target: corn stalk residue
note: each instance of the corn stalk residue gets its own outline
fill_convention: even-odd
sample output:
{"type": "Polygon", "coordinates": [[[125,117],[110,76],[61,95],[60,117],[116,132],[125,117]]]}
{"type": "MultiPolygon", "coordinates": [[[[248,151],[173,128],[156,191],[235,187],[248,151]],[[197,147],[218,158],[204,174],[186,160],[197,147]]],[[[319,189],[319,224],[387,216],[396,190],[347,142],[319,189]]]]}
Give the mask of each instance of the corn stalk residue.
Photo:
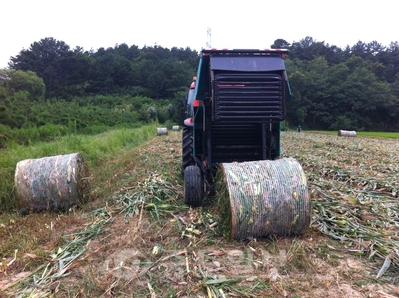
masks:
{"type": "Polygon", "coordinates": [[[338,136],[296,133],[284,133],[282,139],[285,150],[284,155],[297,158],[302,165],[308,178],[312,202],[312,227],[333,238],[345,243],[349,250],[354,253],[364,255],[371,259],[376,257],[382,259],[384,263],[375,277],[380,277],[390,267],[395,270],[399,264],[399,213],[398,200],[399,178],[399,166],[398,162],[399,142],[395,140],[363,138],[343,138],[338,136]]]}

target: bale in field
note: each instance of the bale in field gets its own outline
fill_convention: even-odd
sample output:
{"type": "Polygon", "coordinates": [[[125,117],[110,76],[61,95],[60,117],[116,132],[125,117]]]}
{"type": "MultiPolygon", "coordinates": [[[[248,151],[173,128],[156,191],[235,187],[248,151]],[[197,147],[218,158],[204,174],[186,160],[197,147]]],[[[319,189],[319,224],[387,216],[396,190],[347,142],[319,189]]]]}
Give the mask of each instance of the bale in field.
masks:
{"type": "Polygon", "coordinates": [[[356,131],[349,131],[343,130],[339,130],[338,135],[339,136],[355,137],[356,137],[356,131]]]}
{"type": "Polygon", "coordinates": [[[157,128],[157,134],[158,136],[163,135],[168,135],[168,131],[167,128],[157,128]]]}
{"type": "Polygon", "coordinates": [[[307,186],[307,181],[302,168],[296,160],[291,158],[285,158],[273,161],[266,160],[240,163],[224,163],[219,171],[218,178],[222,172],[223,179],[217,178],[219,200],[222,211],[221,216],[225,226],[230,225],[230,238],[240,241],[250,238],[255,238],[273,235],[295,235],[300,234],[309,227],[310,219],[310,203],[307,186]]]}
{"type": "Polygon", "coordinates": [[[15,181],[15,195],[17,206],[22,214],[26,214],[30,212],[39,212],[49,210],[65,210],[71,206],[83,204],[88,201],[90,196],[89,175],[89,169],[80,152],[75,154],[53,156],[36,159],[29,159],[20,161],[16,166],[14,181],[15,181]]]}

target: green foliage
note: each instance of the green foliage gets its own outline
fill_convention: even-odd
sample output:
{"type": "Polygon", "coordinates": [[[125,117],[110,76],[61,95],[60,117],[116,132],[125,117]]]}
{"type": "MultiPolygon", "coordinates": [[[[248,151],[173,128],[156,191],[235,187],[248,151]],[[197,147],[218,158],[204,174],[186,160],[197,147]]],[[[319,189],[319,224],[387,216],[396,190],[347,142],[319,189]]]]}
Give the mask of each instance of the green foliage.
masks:
{"type": "Polygon", "coordinates": [[[299,122],[300,123],[304,123],[304,121],[307,115],[306,108],[302,107],[301,107],[297,109],[296,114],[297,118],[299,122]]]}
{"type": "Polygon", "coordinates": [[[9,112],[7,107],[2,105],[0,105],[0,125],[2,125],[13,126],[11,125],[15,123],[14,122],[11,118],[11,116],[9,112]]]}
{"type": "Polygon", "coordinates": [[[38,77],[36,73],[32,71],[25,71],[18,70],[14,71],[8,71],[7,74],[10,79],[6,81],[6,87],[8,90],[9,94],[13,95],[17,98],[19,97],[28,100],[38,100],[43,98],[45,90],[45,86],[44,82],[42,78],[38,77]]]}
{"type": "MultiPolygon", "coordinates": [[[[70,133],[97,134],[108,130],[112,127],[117,128],[130,128],[139,127],[144,123],[152,122],[157,120],[162,123],[168,122],[180,123],[184,120],[178,119],[176,114],[169,112],[174,105],[171,100],[156,100],[140,96],[132,97],[128,95],[121,96],[115,95],[99,95],[85,98],[77,97],[67,100],[54,99],[30,101],[24,96],[15,96],[9,97],[10,101],[5,101],[5,105],[0,105],[0,126],[0,134],[7,137],[1,137],[0,148],[5,146],[7,141],[25,145],[42,141],[50,141],[70,133]],[[2,128],[7,127],[7,131],[2,133],[2,128]]],[[[17,93],[23,94],[23,90],[17,93]]]]}
{"type": "MultiPolygon", "coordinates": [[[[5,144],[12,139],[10,139],[11,131],[10,127],[3,124],[0,124],[0,149],[5,147],[5,144]]],[[[0,116],[1,116],[1,112],[0,111],[0,116]]],[[[1,120],[2,118],[2,117],[0,117],[1,120]]]]}
{"type": "MultiPolygon", "coordinates": [[[[180,124],[186,116],[183,101],[189,85],[198,65],[198,53],[188,48],[175,48],[169,49],[158,46],[140,48],[123,44],[110,48],[87,52],[78,46],[72,50],[65,42],[50,38],[45,38],[23,50],[10,60],[11,71],[1,70],[2,75],[11,78],[0,83],[0,106],[6,107],[1,112],[0,123],[15,128],[41,126],[48,122],[69,127],[70,123],[74,123],[77,131],[101,131],[100,126],[125,126],[130,127],[139,123],[148,123],[157,119],[161,122],[172,121],[180,124]],[[41,103],[33,107],[29,101],[40,101],[43,86],[40,79],[45,83],[46,97],[54,107],[48,107],[41,103]],[[150,107],[156,108],[156,114],[148,112],[150,107]],[[164,107],[165,98],[169,101],[164,107]],[[69,107],[65,102],[72,103],[69,107]]],[[[338,126],[345,117],[350,126],[357,129],[372,130],[399,130],[399,42],[393,42],[387,48],[375,41],[368,43],[360,41],[351,47],[340,48],[307,36],[300,41],[288,42],[283,39],[277,39],[271,48],[286,48],[290,50],[286,65],[294,98],[287,105],[287,121],[295,125],[300,124],[311,129],[327,129],[338,126]]]]}
{"type": "Polygon", "coordinates": [[[288,123],[285,121],[283,121],[282,123],[281,121],[280,128],[281,131],[285,131],[289,130],[288,123]]]}
{"type": "Polygon", "coordinates": [[[167,114],[166,109],[159,109],[157,113],[157,119],[160,124],[164,124],[166,121],[168,117],[167,114]]]}
{"type": "Polygon", "coordinates": [[[175,112],[175,109],[173,105],[171,104],[170,104],[166,107],[166,111],[168,118],[172,118],[175,112]]]}
{"type": "Polygon", "coordinates": [[[355,128],[350,118],[345,115],[340,115],[342,116],[338,116],[334,122],[333,122],[329,128],[329,129],[334,130],[354,130],[355,128]]]}
{"type": "Polygon", "coordinates": [[[13,95],[13,101],[25,101],[25,102],[29,100],[30,98],[30,94],[29,92],[24,90],[19,90],[21,91],[16,91],[13,95]]]}
{"type": "Polygon", "coordinates": [[[134,96],[147,96],[155,99],[164,98],[172,98],[177,91],[187,88],[196,69],[198,60],[198,53],[189,49],[168,49],[157,46],[140,49],[136,46],[129,47],[125,44],[118,45],[113,48],[101,48],[96,52],[88,52],[79,47],[72,50],[65,42],[50,38],[44,38],[38,42],[34,42],[29,49],[22,50],[15,57],[11,57],[10,67],[14,70],[35,72],[44,81],[46,88],[46,98],[53,98],[59,97],[67,99],[77,95],[108,94],[130,94],[134,96]]]}
{"type": "Polygon", "coordinates": [[[39,136],[41,141],[51,141],[56,139],[61,136],[66,135],[67,131],[66,127],[65,126],[48,123],[44,125],[39,127],[38,130],[39,136]]]}
{"type": "Polygon", "coordinates": [[[299,123],[311,129],[322,129],[381,130],[394,129],[399,130],[399,123],[397,122],[399,102],[399,97],[392,93],[392,86],[382,80],[381,65],[366,60],[359,56],[351,56],[347,61],[336,64],[330,66],[324,57],[318,57],[305,63],[294,61],[292,68],[297,70],[289,75],[291,87],[293,91],[293,100],[287,103],[287,118],[290,123],[299,123]]]}
{"type": "Polygon", "coordinates": [[[155,120],[157,116],[157,109],[154,107],[152,106],[148,108],[147,111],[151,119],[151,120],[155,120]]]}

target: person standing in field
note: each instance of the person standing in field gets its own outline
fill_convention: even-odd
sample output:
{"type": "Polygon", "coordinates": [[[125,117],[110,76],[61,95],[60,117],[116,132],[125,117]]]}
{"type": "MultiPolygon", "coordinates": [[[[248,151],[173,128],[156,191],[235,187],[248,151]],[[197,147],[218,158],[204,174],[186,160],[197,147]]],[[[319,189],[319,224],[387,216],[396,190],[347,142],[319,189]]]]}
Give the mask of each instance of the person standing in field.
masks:
{"type": "Polygon", "coordinates": [[[302,126],[298,125],[297,130],[299,132],[301,132],[301,127],[302,126]]]}

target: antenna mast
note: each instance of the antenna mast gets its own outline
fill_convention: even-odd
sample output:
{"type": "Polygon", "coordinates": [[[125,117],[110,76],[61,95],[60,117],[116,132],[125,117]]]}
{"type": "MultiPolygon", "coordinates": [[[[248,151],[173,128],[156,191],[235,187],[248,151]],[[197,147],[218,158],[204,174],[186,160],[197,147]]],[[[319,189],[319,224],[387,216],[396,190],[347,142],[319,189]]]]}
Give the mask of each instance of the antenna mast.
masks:
{"type": "Polygon", "coordinates": [[[209,26],[207,29],[207,38],[206,47],[207,49],[211,49],[211,29],[209,26]]]}

